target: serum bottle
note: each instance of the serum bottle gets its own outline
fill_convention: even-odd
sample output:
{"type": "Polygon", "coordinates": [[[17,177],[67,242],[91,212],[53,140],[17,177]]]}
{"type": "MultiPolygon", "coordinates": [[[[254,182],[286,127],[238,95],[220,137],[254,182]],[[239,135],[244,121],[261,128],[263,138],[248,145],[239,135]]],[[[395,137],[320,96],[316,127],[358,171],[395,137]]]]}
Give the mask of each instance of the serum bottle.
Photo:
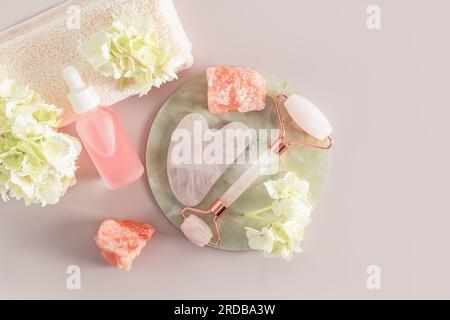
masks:
{"type": "Polygon", "coordinates": [[[77,114],[76,127],[77,132],[100,175],[108,188],[114,190],[124,188],[139,179],[144,174],[144,168],[137,154],[124,131],[116,114],[110,107],[100,106],[100,99],[93,87],[85,84],[76,68],[70,66],[65,68],[64,72],[64,76],[69,86],[70,90],[68,97],[74,109],[77,114]]]}

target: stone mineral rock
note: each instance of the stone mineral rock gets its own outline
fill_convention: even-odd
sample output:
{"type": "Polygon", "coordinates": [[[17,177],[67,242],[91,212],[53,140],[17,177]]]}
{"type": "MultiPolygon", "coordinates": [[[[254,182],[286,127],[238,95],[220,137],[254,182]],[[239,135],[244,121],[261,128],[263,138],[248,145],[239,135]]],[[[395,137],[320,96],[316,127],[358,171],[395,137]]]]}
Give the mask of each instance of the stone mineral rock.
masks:
{"type": "Polygon", "coordinates": [[[220,115],[225,113],[238,111],[244,113],[254,111],[260,111],[264,109],[267,95],[266,81],[263,75],[256,71],[248,68],[243,68],[224,66],[207,69],[208,95],[208,104],[210,111],[214,114],[220,115]]]}
{"type": "Polygon", "coordinates": [[[146,224],[142,224],[130,221],[114,220],[108,220],[102,223],[96,236],[95,241],[98,247],[101,251],[101,256],[111,265],[120,269],[131,270],[133,262],[139,255],[141,251],[156,230],[151,226],[146,224]]]}

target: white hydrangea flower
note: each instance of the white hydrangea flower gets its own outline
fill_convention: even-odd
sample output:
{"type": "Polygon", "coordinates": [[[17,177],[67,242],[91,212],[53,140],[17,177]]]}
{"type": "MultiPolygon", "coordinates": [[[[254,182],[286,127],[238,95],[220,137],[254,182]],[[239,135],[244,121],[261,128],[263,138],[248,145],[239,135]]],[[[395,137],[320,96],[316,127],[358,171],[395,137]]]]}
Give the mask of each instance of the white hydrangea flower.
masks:
{"type": "Polygon", "coordinates": [[[277,258],[281,257],[289,261],[292,259],[294,253],[297,253],[302,251],[300,246],[303,236],[304,229],[299,229],[297,225],[290,222],[282,223],[275,220],[270,225],[263,227],[260,231],[250,228],[246,228],[247,232],[247,237],[249,240],[249,245],[251,249],[262,251],[267,258],[277,258]]]}
{"type": "Polygon", "coordinates": [[[269,194],[272,198],[276,200],[287,199],[292,199],[307,198],[309,191],[309,185],[308,181],[300,180],[294,173],[290,172],[285,175],[284,179],[275,180],[277,181],[272,180],[268,181],[264,184],[269,194]]]}
{"type": "Polygon", "coordinates": [[[0,194],[2,197],[3,201],[8,201],[8,194],[7,196],[8,189],[6,186],[7,183],[10,179],[10,172],[7,170],[1,167],[0,168],[0,194]]]}
{"type": "Polygon", "coordinates": [[[26,175],[16,172],[12,172],[10,180],[8,183],[8,187],[10,188],[10,193],[11,197],[20,200],[24,198],[27,204],[31,204],[33,199],[37,197],[37,186],[34,180],[31,176],[26,175]]]}
{"type": "Polygon", "coordinates": [[[76,161],[81,151],[81,145],[78,139],[62,133],[57,133],[58,120],[63,111],[53,105],[46,104],[40,96],[27,87],[20,87],[12,80],[2,80],[0,84],[0,193],[3,200],[7,201],[11,198],[22,200],[28,205],[38,203],[43,206],[58,203],[60,199],[75,182],[76,161]]]}
{"type": "Polygon", "coordinates": [[[79,50],[96,71],[104,75],[121,81],[121,88],[130,80],[142,96],[148,93],[152,87],[159,87],[166,82],[177,79],[176,73],[183,63],[183,58],[172,54],[168,46],[159,39],[154,23],[151,18],[146,17],[134,10],[129,9],[123,11],[119,17],[115,16],[112,26],[93,35],[79,46],[79,50]]]}
{"type": "Polygon", "coordinates": [[[58,173],[50,171],[47,176],[45,180],[45,184],[40,187],[38,191],[40,199],[44,206],[49,205],[57,204],[61,198],[61,194],[65,194],[68,189],[74,185],[75,185],[76,181],[75,177],[71,177],[65,176],[61,179],[61,177],[58,173]]]}
{"type": "Polygon", "coordinates": [[[247,232],[247,237],[249,240],[249,245],[251,249],[263,251],[266,253],[269,253],[273,251],[275,237],[271,233],[270,227],[264,227],[260,231],[250,228],[246,228],[247,232]]]}
{"type": "Polygon", "coordinates": [[[281,257],[287,261],[291,261],[295,253],[302,252],[301,243],[303,237],[304,229],[298,229],[296,224],[291,222],[281,223],[276,221],[271,224],[270,229],[275,238],[274,247],[272,251],[266,254],[267,257],[272,258],[276,258],[281,257]],[[302,230],[300,234],[297,231],[302,230]]]}
{"type": "Polygon", "coordinates": [[[303,239],[306,227],[310,224],[313,207],[310,202],[309,183],[301,180],[293,173],[287,173],[284,178],[276,181],[269,181],[265,183],[269,196],[275,200],[270,208],[260,210],[247,216],[255,218],[259,221],[265,221],[265,224],[260,231],[252,228],[246,228],[250,247],[255,250],[263,251],[265,256],[271,258],[276,258],[281,257],[286,260],[290,261],[295,253],[302,252],[301,243],[303,239]],[[267,213],[262,217],[258,216],[261,213],[267,213]]]}
{"type": "Polygon", "coordinates": [[[63,134],[59,133],[55,133],[48,138],[42,145],[42,151],[45,156],[50,164],[55,167],[58,174],[69,177],[74,177],[76,169],[76,164],[74,160],[77,158],[80,153],[82,148],[79,140],[73,137],[63,134]]]}
{"type": "Polygon", "coordinates": [[[60,180],[59,180],[57,176],[49,176],[46,183],[39,191],[39,193],[42,203],[43,201],[43,205],[50,205],[57,204],[59,201],[60,197],[60,193],[62,189],[62,184],[60,180]]]}
{"type": "Polygon", "coordinates": [[[12,133],[17,137],[21,139],[27,140],[28,139],[32,140],[36,140],[40,139],[46,135],[50,129],[43,124],[35,120],[31,114],[26,115],[22,115],[17,117],[14,121],[12,128],[12,133]]]}
{"type": "Polygon", "coordinates": [[[310,204],[304,201],[296,199],[285,199],[280,201],[273,204],[272,209],[278,220],[283,222],[283,223],[291,221],[301,225],[303,227],[305,227],[311,223],[312,206],[310,204]]]}

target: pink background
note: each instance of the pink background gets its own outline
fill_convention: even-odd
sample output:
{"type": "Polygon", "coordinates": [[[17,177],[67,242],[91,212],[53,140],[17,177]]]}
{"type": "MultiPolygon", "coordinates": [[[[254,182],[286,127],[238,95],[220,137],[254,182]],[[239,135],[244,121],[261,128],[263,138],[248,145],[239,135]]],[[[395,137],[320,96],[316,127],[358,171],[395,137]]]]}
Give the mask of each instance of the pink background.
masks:
{"type": "MultiPolygon", "coordinates": [[[[448,1],[375,0],[301,1],[173,0],[194,47],[195,66],[181,75],[180,80],[169,84],[141,99],[133,98],[115,107],[144,161],[146,140],[153,119],[163,101],[178,85],[214,64],[245,65],[277,74],[294,84],[303,94],[321,106],[334,124],[336,145],[332,155],[332,169],[327,190],[310,226],[304,245],[305,251],[291,263],[264,259],[260,253],[229,253],[193,247],[163,216],[154,201],[145,178],[126,190],[114,192],[106,190],[85,153],[80,160],[79,182],[58,205],[45,208],[27,207],[16,201],[0,205],[0,298],[48,298],[71,299],[94,298],[182,299],[263,298],[450,298],[448,210],[444,203],[448,196],[448,165],[450,156],[447,146],[449,109],[448,84],[450,47],[448,43],[448,1]],[[109,268],[101,259],[92,239],[101,221],[113,217],[132,219],[153,224],[158,232],[129,273],[109,268]],[[380,5],[382,12],[382,30],[373,32],[366,28],[366,8],[372,4],[380,5]],[[79,264],[82,271],[82,290],[73,292],[66,288],[66,267],[79,264]],[[382,289],[371,291],[366,286],[366,267],[377,264],[382,269],[382,289]]],[[[0,30],[60,2],[55,0],[3,0],[0,12],[0,30]]]]}

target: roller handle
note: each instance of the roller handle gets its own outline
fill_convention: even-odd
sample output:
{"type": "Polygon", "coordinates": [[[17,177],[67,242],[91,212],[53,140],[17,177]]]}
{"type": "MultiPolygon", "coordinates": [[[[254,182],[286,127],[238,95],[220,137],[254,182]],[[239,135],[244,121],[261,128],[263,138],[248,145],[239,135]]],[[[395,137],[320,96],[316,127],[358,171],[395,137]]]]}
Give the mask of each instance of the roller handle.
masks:
{"type": "Polygon", "coordinates": [[[250,187],[261,175],[264,168],[273,163],[278,156],[274,151],[268,150],[264,155],[259,158],[257,162],[256,162],[245,171],[241,176],[228,190],[220,199],[227,208],[230,208],[250,187]]]}

